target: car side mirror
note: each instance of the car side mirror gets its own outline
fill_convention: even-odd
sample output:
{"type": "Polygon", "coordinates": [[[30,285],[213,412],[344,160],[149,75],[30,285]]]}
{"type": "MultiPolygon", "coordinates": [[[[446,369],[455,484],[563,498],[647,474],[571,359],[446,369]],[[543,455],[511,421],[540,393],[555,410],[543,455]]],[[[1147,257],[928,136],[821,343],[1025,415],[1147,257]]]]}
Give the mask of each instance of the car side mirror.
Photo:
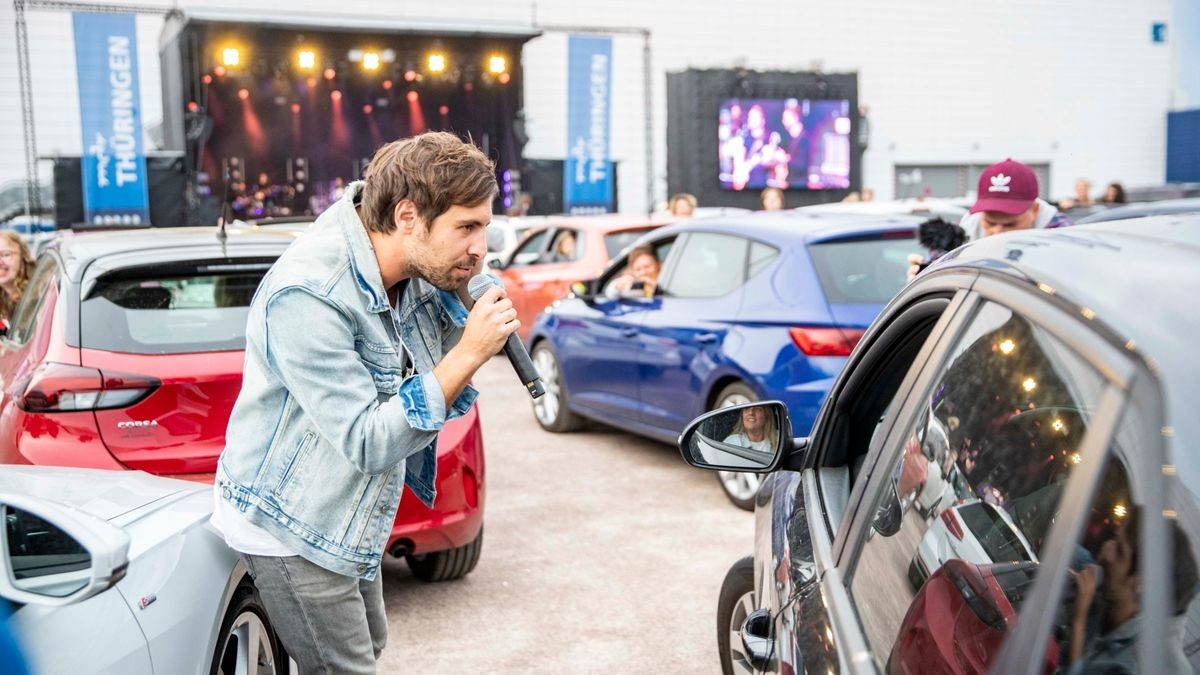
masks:
{"type": "Polygon", "coordinates": [[[903,519],[903,510],[895,481],[889,481],[885,488],[881,501],[876,510],[872,525],[873,529],[879,534],[888,538],[899,532],[903,519]]]}
{"type": "Polygon", "coordinates": [[[791,436],[792,430],[786,405],[778,401],[741,404],[712,411],[693,420],[680,437],[679,446],[684,460],[695,467],[714,470],[766,473],[778,468],[782,460],[791,454],[796,445],[791,436]]]}
{"type": "Polygon", "coordinates": [[[59,606],[77,602],[107,590],[123,578],[127,569],[130,538],[125,531],[87,513],[22,495],[0,494],[0,517],[4,525],[0,530],[0,596],[14,603],[59,606]]]}
{"type": "Polygon", "coordinates": [[[505,263],[499,258],[492,258],[487,261],[487,266],[492,269],[503,269],[505,263]]]}

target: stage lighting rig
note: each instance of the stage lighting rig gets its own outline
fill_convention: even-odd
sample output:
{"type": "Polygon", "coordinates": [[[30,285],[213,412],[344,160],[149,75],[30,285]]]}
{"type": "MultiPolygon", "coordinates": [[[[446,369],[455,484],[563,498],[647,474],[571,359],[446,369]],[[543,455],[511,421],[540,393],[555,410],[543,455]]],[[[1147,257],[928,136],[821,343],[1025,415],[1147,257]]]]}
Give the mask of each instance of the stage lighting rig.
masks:
{"type": "Polygon", "coordinates": [[[489,57],[488,62],[489,71],[493,74],[497,74],[505,73],[507,69],[506,58],[502,55],[493,55],[489,57]]]}
{"type": "Polygon", "coordinates": [[[240,50],[236,47],[229,46],[222,49],[222,64],[226,67],[235,67],[239,65],[241,60],[240,50]]]}
{"type": "Polygon", "coordinates": [[[432,73],[443,73],[446,69],[446,58],[444,54],[438,53],[429,54],[428,61],[428,70],[432,73]]]}
{"type": "Polygon", "coordinates": [[[376,71],[379,69],[380,61],[380,55],[376,52],[364,52],[362,56],[362,62],[364,70],[371,71],[376,71]]]}
{"type": "Polygon", "coordinates": [[[302,70],[308,71],[313,69],[315,67],[316,59],[316,55],[314,51],[308,49],[299,51],[297,58],[298,67],[302,70]]]}

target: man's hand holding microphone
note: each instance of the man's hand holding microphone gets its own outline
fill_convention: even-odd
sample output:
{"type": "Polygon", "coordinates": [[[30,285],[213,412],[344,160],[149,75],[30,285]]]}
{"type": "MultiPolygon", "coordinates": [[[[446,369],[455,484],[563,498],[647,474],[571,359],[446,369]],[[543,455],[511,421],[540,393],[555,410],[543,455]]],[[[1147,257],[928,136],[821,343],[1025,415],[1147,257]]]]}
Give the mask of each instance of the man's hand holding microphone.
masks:
{"type": "Polygon", "coordinates": [[[458,343],[433,371],[442,386],[448,404],[456,398],[475,371],[503,348],[523,384],[534,399],[545,393],[542,384],[525,348],[516,332],[521,325],[512,302],[499,279],[489,274],[477,274],[470,279],[467,290],[474,303],[469,312],[463,334],[458,343]]]}

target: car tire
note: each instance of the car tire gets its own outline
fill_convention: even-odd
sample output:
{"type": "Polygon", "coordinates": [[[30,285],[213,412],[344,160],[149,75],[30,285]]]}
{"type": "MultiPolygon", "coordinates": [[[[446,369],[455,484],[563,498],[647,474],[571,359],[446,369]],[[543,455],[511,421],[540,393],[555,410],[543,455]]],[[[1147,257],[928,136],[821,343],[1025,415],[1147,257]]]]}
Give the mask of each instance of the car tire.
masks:
{"type": "MultiPolygon", "coordinates": [[[[748,511],[753,511],[755,499],[761,483],[760,474],[741,472],[717,471],[717,480],[728,499],[739,508],[748,511]]],[[[735,382],[723,387],[713,401],[712,410],[759,400],[757,393],[744,383],[735,382]]]]}
{"type": "Polygon", "coordinates": [[[405,556],[406,563],[415,577],[426,582],[436,582],[456,580],[466,576],[476,567],[481,554],[483,538],[482,527],[476,538],[464,546],[422,555],[410,554],[405,556]]]}
{"type": "Polygon", "coordinates": [[[268,616],[255,587],[249,583],[243,583],[236,589],[228,611],[222,621],[210,668],[210,675],[230,675],[247,672],[286,675],[289,671],[289,658],[270,623],[268,616]],[[242,643],[253,639],[258,643],[247,649],[241,649],[242,643]]]}
{"type": "Polygon", "coordinates": [[[718,647],[723,675],[737,675],[756,672],[744,654],[740,638],[735,639],[747,617],[758,607],[754,591],[754,559],[750,555],[737,561],[728,571],[723,581],[719,596],[717,614],[717,629],[718,647]]]}
{"type": "Polygon", "coordinates": [[[567,393],[558,358],[548,341],[544,340],[537,343],[533,350],[532,360],[544,386],[545,392],[543,396],[533,400],[534,415],[540,426],[545,430],[557,433],[564,433],[577,430],[581,425],[581,419],[567,408],[567,393]]]}

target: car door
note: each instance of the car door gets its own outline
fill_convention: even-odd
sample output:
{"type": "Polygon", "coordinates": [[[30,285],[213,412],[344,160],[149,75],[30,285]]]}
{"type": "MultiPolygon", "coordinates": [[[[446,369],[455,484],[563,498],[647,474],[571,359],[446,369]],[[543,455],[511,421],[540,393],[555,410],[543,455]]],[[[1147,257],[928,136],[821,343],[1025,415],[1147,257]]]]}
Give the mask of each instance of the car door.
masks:
{"type": "MultiPolygon", "coordinates": [[[[640,425],[642,404],[639,395],[640,346],[638,339],[640,328],[648,314],[658,311],[662,303],[661,295],[650,298],[606,298],[603,291],[614,279],[624,273],[628,260],[622,256],[596,282],[597,297],[588,300],[587,316],[561,318],[555,330],[554,341],[558,350],[566,386],[573,404],[589,409],[590,413],[611,421],[640,425]]],[[[675,241],[674,235],[650,241],[659,260],[667,260],[675,241]]]]}
{"type": "Polygon", "coordinates": [[[692,232],[677,246],[667,262],[659,303],[645,312],[638,330],[639,359],[638,374],[642,422],[670,435],[677,435],[697,413],[704,409],[703,390],[708,375],[721,362],[722,345],[740,309],[750,243],[745,237],[715,232],[692,232]]]}
{"type": "MultiPolygon", "coordinates": [[[[973,296],[964,302],[948,335],[924,366],[893,396],[864,465],[868,482],[850,496],[853,522],[842,534],[839,567],[849,601],[835,632],[849,645],[862,645],[863,661],[882,672],[986,672],[1001,667],[1002,648],[1028,617],[1046,610],[1035,591],[1065,575],[1064,560],[1072,551],[1061,531],[1078,518],[1081,500],[1064,498],[1088,487],[1112,432],[1111,412],[1116,390],[1106,377],[1112,368],[1095,362],[1095,348],[1064,337],[1074,320],[1071,316],[1050,316],[1042,299],[1030,300],[1011,288],[990,297],[973,296]],[[914,441],[948,430],[949,441],[935,457],[958,490],[955,501],[933,500],[929,512],[916,508],[924,485],[901,484],[914,441]]],[[[1059,647],[1022,636],[1011,648],[1029,656],[1035,672],[1054,672],[1063,664],[1059,647]]]]}

